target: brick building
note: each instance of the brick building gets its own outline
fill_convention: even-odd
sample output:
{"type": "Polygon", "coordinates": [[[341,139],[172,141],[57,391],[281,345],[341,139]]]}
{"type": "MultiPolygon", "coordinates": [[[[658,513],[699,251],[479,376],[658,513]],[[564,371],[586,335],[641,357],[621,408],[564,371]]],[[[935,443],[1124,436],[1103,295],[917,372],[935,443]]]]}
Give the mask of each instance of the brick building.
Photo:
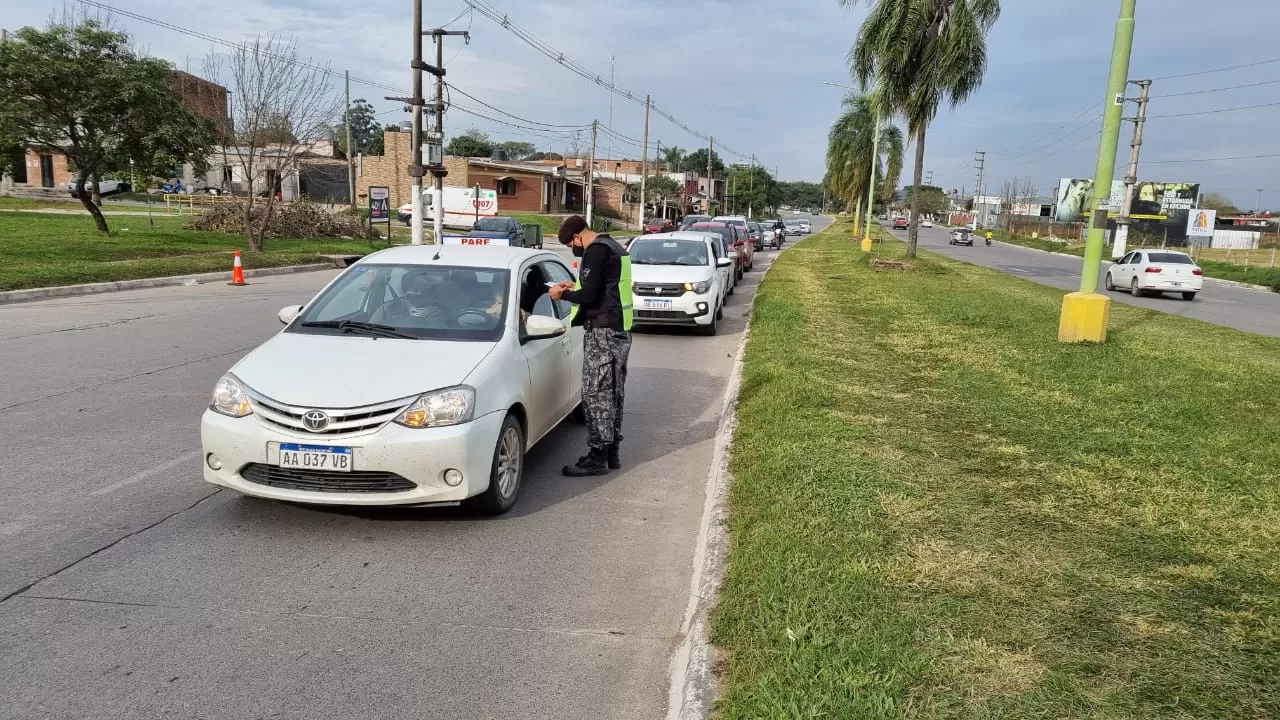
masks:
{"type": "Polygon", "coordinates": [[[173,70],[170,75],[169,84],[171,91],[175,93],[189,109],[213,122],[219,133],[216,141],[220,144],[233,141],[232,123],[229,112],[228,97],[229,92],[226,87],[183,71],[173,70]]]}
{"type": "MultiPolygon", "coordinates": [[[[482,188],[497,191],[500,212],[520,212],[553,214],[580,211],[582,197],[580,183],[568,178],[563,163],[518,162],[447,156],[443,162],[448,173],[443,184],[453,187],[473,187],[479,183],[482,188]]],[[[392,207],[410,203],[412,195],[408,168],[412,159],[410,133],[389,130],[384,133],[384,154],[380,156],[362,156],[357,159],[357,202],[367,203],[369,186],[389,186],[392,207]]],[[[424,186],[430,186],[432,180],[429,175],[424,181],[424,186]]]]}

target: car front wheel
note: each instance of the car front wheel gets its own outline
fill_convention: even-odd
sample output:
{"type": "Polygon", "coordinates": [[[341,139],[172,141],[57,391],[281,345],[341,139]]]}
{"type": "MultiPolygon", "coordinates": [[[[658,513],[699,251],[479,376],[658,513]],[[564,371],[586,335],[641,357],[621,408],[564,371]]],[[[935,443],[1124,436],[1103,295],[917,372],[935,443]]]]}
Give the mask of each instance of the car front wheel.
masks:
{"type": "Polygon", "coordinates": [[[481,494],[472,499],[471,504],[479,511],[488,514],[498,515],[506,512],[514,506],[521,486],[524,463],[524,452],[525,446],[523,429],[517,418],[509,413],[504,421],[498,436],[491,468],[491,475],[488,488],[481,494]]]}

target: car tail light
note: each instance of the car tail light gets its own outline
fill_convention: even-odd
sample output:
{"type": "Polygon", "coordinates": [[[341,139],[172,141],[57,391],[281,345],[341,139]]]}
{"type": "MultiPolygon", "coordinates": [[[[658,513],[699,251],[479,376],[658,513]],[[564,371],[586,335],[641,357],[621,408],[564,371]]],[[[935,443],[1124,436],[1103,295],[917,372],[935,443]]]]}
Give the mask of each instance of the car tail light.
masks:
{"type": "Polygon", "coordinates": [[[1201,268],[1197,267],[1192,269],[1192,274],[1194,275],[1201,276],[1203,275],[1203,271],[1201,268]]]}
{"type": "Polygon", "coordinates": [[[1145,269],[1145,273],[1158,273],[1162,272],[1162,268],[1157,266],[1150,266],[1145,269]]]}

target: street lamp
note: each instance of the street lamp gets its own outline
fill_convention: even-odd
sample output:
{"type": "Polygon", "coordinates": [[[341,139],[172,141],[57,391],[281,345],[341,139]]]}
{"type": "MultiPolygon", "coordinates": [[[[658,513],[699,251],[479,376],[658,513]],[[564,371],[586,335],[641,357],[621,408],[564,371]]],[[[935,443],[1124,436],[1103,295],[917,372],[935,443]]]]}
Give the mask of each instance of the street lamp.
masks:
{"type": "MultiPolygon", "coordinates": [[[[876,172],[878,167],[879,151],[878,145],[881,132],[881,121],[880,114],[877,108],[875,126],[873,134],[873,151],[871,162],[867,204],[865,212],[865,231],[861,243],[861,251],[869,253],[872,249],[872,243],[870,234],[875,192],[876,172]]],[[[860,89],[852,86],[825,81],[818,81],[818,83],[855,91],[860,89]]],[[[855,236],[857,228],[855,226],[854,230],[855,236]]]]}

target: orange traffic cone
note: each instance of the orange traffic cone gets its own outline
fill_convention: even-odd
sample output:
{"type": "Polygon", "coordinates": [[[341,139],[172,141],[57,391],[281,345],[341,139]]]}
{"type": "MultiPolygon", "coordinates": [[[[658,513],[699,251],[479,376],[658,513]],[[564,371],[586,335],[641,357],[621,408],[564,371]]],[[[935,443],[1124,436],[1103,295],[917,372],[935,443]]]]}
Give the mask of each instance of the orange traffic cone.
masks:
{"type": "Polygon", "coordinates": [[[233,264],[233,274],[232,279],[229,285],[234,286],[243,286],[247,285],[244,275],[240,251],[236,249],[233,264]]]}

